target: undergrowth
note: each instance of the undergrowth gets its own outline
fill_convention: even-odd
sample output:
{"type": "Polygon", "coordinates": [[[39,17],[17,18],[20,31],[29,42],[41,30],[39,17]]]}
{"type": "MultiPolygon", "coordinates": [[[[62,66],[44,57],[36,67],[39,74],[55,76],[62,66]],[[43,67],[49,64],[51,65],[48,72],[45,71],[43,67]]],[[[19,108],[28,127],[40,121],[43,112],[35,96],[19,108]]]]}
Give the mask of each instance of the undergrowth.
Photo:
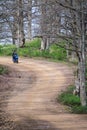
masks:
{"type": "Polygon", "coordinates": [[[63,104],[68,106],[70,110],[71,113],[82,114],[87,114],[87,106],[83,107],[85,106],[81,106],[80,97],[75,95],[73,95],[73,92],[74,86],[69,86],[69,88],[67,88],[67,90],[63,92],[59,95],[57,99],[58,101],[59,102],[63,104]]]}
{"type": "Polygon", "coordinates": [[[11,56],[14,49],[16,49],[18,53],[19,56],[30,57],[30,58],[35,57],[40,57],[48,59],[59,60],[63,61],[66,60],[66,50],[62,48],[61,48],[54,44],[50,45],[50,46],[48,50],[42,50],[40,49],[41,45],[41,43],[40,39],[37,38],[29,42],[26,42],[25,46],[22,48],[18,48],[14,45],[6,45],[0,46],[0,55],[3,56],[1,55],[7,56],[11,56]]]}

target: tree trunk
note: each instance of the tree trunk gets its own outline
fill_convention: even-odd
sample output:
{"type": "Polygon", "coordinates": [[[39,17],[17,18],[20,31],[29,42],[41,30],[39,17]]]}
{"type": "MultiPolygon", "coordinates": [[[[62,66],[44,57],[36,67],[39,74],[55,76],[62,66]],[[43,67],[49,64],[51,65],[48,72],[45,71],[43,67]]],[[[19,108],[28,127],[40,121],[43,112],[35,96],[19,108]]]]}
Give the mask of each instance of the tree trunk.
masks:
{"type": "Polygon", "coordinates": [[[49,48],[50,42],[49,43],[49,38],[47,38],[46,43],[46,50],[50,49],[49,48]]]}
{"type": "Polygon", "coordinates": [[[31,32],[32,25],[31,27],[32,21],[32,0],[28,0],[28,11],[27,9],[28,17],[28,39],[31,40],[32,38],[32,30],[31,32]]]}
{"type": "Polygon", "coordinates": [[[82,56],[81,61],[79,64],[80,70],[80,96],[81,104],[82,106],[86,106],[86,96],[85,83],[85,63],[83,58],[82,56]]]}
{"type": "Polygon", "coordinates": [[[41,38],[41,50],[44,50],[45,46],[43,38],[41,38]]]}
{"type": "Polygon", "coordinates": [[[84,11],[84,4],[82,0],[81,7],[81,12],[82,10],[81,14],[82,18],[81,16],[82,19],[81,24],[81,52],[80,65],[80,97],[82,106],[86,106],[86,96],[85,83],[86,75],[85,77],[85,72],[86,68],[85,70],[86,66],[86,51],[85,46],[86,42],[85,44],[86,40],[85,42],[85,19],[83,9],[84,11]]]}
{"type": "Polygon", "coordinates": [[[25,42],[24,43],[25,40],[24,29],[23,16],[23,1],[21,0],[19,0],[19,46],[22,47],[24,46],[25,42]]]}

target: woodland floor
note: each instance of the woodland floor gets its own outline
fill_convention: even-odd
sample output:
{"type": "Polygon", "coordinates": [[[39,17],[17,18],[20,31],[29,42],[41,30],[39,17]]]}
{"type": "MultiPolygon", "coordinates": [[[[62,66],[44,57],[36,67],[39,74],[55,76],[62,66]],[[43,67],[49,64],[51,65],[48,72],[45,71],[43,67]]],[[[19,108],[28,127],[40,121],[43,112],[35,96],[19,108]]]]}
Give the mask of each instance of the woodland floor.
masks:
{"type": "Polygon", "coordinates": [[[12,63],[11,57],[0,57],[0,63],[9,67],[10,71],[9,75],[6,75],[0,76],[0,130],[87,130],[87,115],[70,114],[67,110],[67,107],[61,105],[56,101],[57,95],[61,93],[61,91],[65,90],[67,86],[73,84],[74,80],[72,67],[62,63],[55,63],[46,61],[29,59],[25,58],[20,58],[18,64],[14,63],[12,63]]]}

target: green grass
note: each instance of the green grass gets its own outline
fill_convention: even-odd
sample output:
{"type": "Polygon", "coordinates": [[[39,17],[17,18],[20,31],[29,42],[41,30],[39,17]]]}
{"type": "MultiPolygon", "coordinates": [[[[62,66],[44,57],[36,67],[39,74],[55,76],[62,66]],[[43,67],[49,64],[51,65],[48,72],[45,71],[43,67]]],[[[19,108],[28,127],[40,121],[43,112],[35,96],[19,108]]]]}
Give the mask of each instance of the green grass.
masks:
{"type": "Polygon", "coordinates": [[[41,43],[40,39],[37,38],[31,41],[32,42],[28,42],[24,45],[26,46],[22,48],[16,48],[16,46],[14,45],[8,45],[0,46],[0,55],[3,56],[1,55],[7,56],[11,56],[14,49],[18,49],[17,50],[19,56],[30,57],[39,57],[39,58],[41,57],[46,59],[50,59],[53,60],[51,59],[58,61],[58,60],[62,61],[66,60],[66,51],[62,48],[61,48],[54,44],[50,45],[49,49],[47,50],[40,50],[41,43]]]}
{"type": "Polygon", "coordinates": [[[74,95],[70,94],[66,92],[64,93],[62,93],[60,97],[59,97],[61,102],[65,105],[71,106],[72,107],[74,105],[80,105],[80,98],[74,95]]]}
{"type": "Polygon", "coordinates": [[[80,106],[82,105],[78,106],[77,105],[72,107],[72,112],[76,114],[87,114],[87,106],[80,106]]]}
{"type": "Polygon", "coordinates": [[[61,102],[65,105],[71,106],[72,107],[74,105],[80,105],[80,98],[77,96],[73,95],[73,91],[74,87],[72,86],[70,86],[67,90],[61,93],[58,98],[60,102],[61,102]]]}
{"type": "Polygon", "coordinates": [[[15,45],[2,45],[4,46],[0,46],[0,56],[8,56],[12,55],[12,51],[17,48],[16,47],[15,45]]]}
{"type": "Polygon", "coordinates": [[[62,60],[66,59],[66,50],[57,46],[58,45],[54,44],[52,45],[51,45],[49,49],[50,57],[51,58],[55,59],[62,60]]]}
{"type": "Polygon", "coordinates": [[[60,48],[56,45],[54,44],[50,46],[48,50],[42,50],[41,52],[40,47],[40,39],[35,39],[35,40],[29,43],[25,44],[25,49],[21,50],[21,47],[19,53],[22,52],[20,53],[24,55],[23,56],[26,54],[28,55],[26,56],[33,57],[40,57],[52,59],[57,60],[61,60],[61,61],[65,59],[66,59],[66,51],[65,50],[60,48]],[[26,53],[22,53],[26,50],[27,52],[28,53],[24,52],[26,53]]]}
{"type": "Polygon", "coordinates": [[[57,99],[58,101],[59,102],[63,104],[68,106],[70,110],[70,112],[78,114],[87,114],[87,106],[83,107],[82,105],[81,107],[80,97],[79,97],[75,95],[73,95],[73,92],[74,86],[70,86],[68,89],[60,94],[57,99]]]}

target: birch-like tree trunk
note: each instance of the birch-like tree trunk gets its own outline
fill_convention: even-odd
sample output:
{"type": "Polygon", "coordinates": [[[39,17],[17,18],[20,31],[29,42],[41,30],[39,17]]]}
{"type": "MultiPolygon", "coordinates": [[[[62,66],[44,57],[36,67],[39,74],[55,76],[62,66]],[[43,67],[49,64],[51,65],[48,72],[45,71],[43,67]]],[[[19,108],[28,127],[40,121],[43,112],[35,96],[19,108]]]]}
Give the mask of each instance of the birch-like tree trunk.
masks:
{"type": "Polygon", "coordinates": [[[19,45],[20,47],[24,46],[25,42],[25,38],[24,29],[24,25],[23,18],[24,20],[23,15],[23,0],[19,0],[19,45]]]}
{"type": "Polygon", "coordinates": [[[32,0],[28,0],[27,10],[28,18],[27,16],[28,24],[28,40],[31,40],[32,38],[32,0]]]}
{"type": "Polygon", "coordinates": [[[86,106],[86,85],[85,84],[86,80],[85,82],[86,77],[85,73],[86,75],[86,73],[85,69],[86,71],[86,47],[85,49],[86,45],[85,47],[86,43],[86,39],[85,38],[86,32],[85,28],[86,28],[85,24],[85,20],[84,5],[84,1],[82,1],[81,6],[81,19],[82,17],[81,24],[81,53],[80,68],[80,97],[82,106],[86,106]]]}

